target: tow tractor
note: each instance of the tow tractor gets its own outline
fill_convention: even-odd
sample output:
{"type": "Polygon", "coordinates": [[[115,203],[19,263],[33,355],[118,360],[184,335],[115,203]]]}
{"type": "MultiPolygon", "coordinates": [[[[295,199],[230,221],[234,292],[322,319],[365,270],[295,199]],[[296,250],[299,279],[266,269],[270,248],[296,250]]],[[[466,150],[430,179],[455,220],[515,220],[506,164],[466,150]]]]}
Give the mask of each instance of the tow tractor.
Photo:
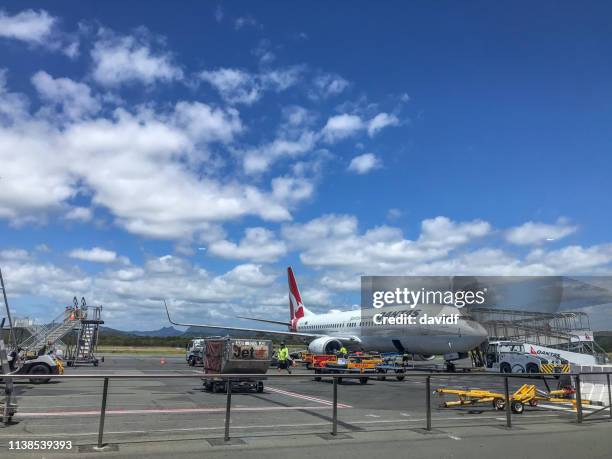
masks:
{"type": "MultiPolygon", "coordinates": [[[[571,398],[576,392],[572,389],[566,389],[554,390],[547,392],[537,389],[535,385],[523,384],[515,393],[510,396],[510,404],[512,412],[522,414],[526,404],[533,407],[537,406],[539,401],[544,401],[550,403],[572,404],[573,408],[576,409],[577,400],[571,398]]],[[[440,397],[448,394],[457,396],[458,400],[442,402],[441,407],[447,408],[461,406],[491,403],[496,410],[505,410],[505,395],[500,393],[478,389],[455,389],[439,388],[435,391],[440,397]]],[[[582,399],[580,404],[589,404],[591,401],[582,399]]]]}
{"type": "Polygon", "coordinates": [[[387,379],[387,375],[392,374],[394,375],[397,381],[402,381],[405,379],[406,367],[406,362],[403,355],[393,354],[388,355],[382,355],[383,363],[376,366],[377,373],[379,374],[378,379],[383,381],[387,379]]]}
{"type": "Polygon", "coordinates": [[[33,357],[22,357],[15,352],[11,352],[8,357],[9,365],[11,370],[18,374],[27,374],[33,376],[28,380],[33,384],[39,384],[48,383],[52,378],[44,377],[51,374],[60,375],[64,373],[64,366],[60,359],[57,359],[50,355],[46,354],[33,357]]]}
{"type": "MultiPolygon", "coordinates": [[[[1,347],[3,356],[0,356],[0,373],[27,374],[33,376],[28,380],[34,384],[48,383],[52,379],[44,376],[52,374],[64,374],[64,367],[60,359],[53,357],[45,352],[39,355],[33,354],[29,354],[24,350],[18,347],[15,338],[11,317],[10,309],[7,298],[2,272],[0,270],[0,290],[2,291],[6,316],[1,319],[0,326],[0,339],[1,341],[6,319],[8,319],[9,330],[9,334],[13,339],[10,346],[5,346],[3,340],[1,347]]],[[[12,380],[10,384],[12,387],[12,380]]]]}
{"type": "MultiPolygon", "coordinates": [[[[384,362],[379,355],[353,354],[346,358],[336,357],[335,361],[330,359],[321,362],[320,366],[314,365],[315,371],[315,381],[322,381],[322,375],[328,374],[349,373],[360,375],[358,379],[360,384],[367,384],[370,375],[377,375],[377,366],[384,362]]],[[[338,383],[342,383],[342,378],[338,377],[338,383]]]]}

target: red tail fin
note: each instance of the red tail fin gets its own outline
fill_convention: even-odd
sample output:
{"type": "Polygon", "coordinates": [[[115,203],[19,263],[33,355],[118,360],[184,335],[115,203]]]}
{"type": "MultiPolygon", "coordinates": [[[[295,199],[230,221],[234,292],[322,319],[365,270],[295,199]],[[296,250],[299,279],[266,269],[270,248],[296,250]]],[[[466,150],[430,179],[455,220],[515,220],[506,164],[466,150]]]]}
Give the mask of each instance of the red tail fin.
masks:
{"type": "Polygon", "coordinates": [[[290,315],[290,319],[300,318],[304,316],[304,312],[302,300],[299,292],[296,280],[291,267],[288,267],[289,300],[290,315]]]}
{"type": "Polygon", "coordinates": [[[305,311],[299,291],[296,280],[291,267],[288,267],[287,271],[288,273],[289,299],[290,321],[291,325],[290,327],[290,331],[296,331],[297,327],[297,322],[305,315],[305,311]]]}

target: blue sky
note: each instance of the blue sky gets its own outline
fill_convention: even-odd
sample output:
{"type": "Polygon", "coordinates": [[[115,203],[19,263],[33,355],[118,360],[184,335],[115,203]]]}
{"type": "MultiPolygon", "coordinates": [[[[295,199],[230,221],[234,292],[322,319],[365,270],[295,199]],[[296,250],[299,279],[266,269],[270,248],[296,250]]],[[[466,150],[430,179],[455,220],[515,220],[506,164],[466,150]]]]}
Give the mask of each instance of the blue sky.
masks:
{"type": "Polygon", "coordinates": [[[609,206],[612,132],[612,35],[607,20],[612,12],[607,3],[519,2],[509,7],[488,2],[394,3],[382,7],[369,2],[322,4],[227,2],[181,2],[171,8],[164,2],[57,3],[8,1],[0,8],[0,262],[16,313],[46,319],[56,315],[75,294],[105,305],[109,325],[124,329],[153,328],[165,324],[158,298],[169,297],[179,316],[229,322],[238,314],[286,317],[285,266],[295,266],[307,305],[318,311],[357,305],[360,274],[609,274],[612,261],[609,206]]]}

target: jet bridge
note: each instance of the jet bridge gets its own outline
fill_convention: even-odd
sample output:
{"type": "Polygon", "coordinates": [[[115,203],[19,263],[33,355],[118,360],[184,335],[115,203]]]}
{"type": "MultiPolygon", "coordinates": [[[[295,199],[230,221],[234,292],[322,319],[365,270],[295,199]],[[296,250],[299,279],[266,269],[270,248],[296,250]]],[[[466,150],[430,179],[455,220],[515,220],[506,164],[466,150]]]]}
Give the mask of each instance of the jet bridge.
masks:
{"type": "Polygon", "coordinates": [[[594,340],[588,316],[585,312],[565,312],[543,313],[528,311],[486,308],[470,308],[469,315],[486,329],[489,335],[489,339],[498,340],[508,340],[532,344],[574,352],[593,355],[599,363],[608,363],[609,359],[606,353],[594,340]]]}

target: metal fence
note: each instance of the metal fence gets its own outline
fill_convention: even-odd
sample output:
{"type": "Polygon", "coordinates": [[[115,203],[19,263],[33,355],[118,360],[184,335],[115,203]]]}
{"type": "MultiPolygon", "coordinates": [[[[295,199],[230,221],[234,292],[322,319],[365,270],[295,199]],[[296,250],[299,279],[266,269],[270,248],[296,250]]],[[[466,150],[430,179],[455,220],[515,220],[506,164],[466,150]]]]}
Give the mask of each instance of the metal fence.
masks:
{"type": "MultiPolygon", "coordinates": [[[[105,446],[103,440],[109,380],[134,379],[156,380],[165,379],[223,379],[227,388],[226,397],[224,440],[230,441],[231,396],[232,398],[231,382],[247,378],[262,378],[262,374],[238,374],[218,375],[196,374],[148,374],[144,375],[122,374],[73,374],[69,375],[45,375],[45,378],[60,379],[92,379],[103,380],[103,388],[99,422],[97,448],[101,449],[105,446]]],[[[563,375],[574,379],[574,384],[576,388],[576,422],[580,424],[588,417],[608,409],[612,421],[612,405],[611,372],[583,372],[581,373],[564,373],[563,375]],[[606,375],[607,382],[608,404],[600,409],[585,415],[583,411],[580,381],[583,375],[606,375]]],[[[550,374],[518,374],[490,373],[446,373],[412,372],[406,374],[407,378],[424,378],[426,394],[425,402],[426,414],[426,424],[424,428],[428,431],[432,431],[431,386],[432,377],[451,375],[458,378],[467,377],[502,378],[504,381],[504,391],[506,419],[507,428],[512,428],[511,396],[509,389],[509,378],[533,379],[535,377],[550,377],[550,374]]],[[[333,378],[332,396],[333,396],[332,412],[331,435],[336,436],[338,432],[338,379],[361,379],[363,375],[352,373],[325,374],[325,378],[333,378]]],[[[313,374],[266,374],[265,379],[311,379],[313,374]]],[[[9,378],[13,380],[30,379],[32,375],[1,375],[1,378],[9,378]]]]}

